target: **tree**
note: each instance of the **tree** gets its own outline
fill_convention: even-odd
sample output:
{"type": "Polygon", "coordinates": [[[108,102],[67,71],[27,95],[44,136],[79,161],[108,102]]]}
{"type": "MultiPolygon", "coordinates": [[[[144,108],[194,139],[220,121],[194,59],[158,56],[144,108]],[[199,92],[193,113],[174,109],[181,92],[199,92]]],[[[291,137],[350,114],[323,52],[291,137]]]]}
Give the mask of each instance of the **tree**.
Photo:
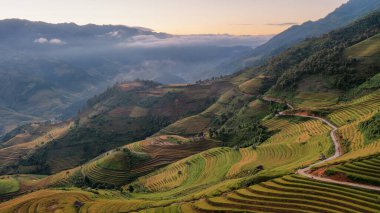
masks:
{"type": "Polygon", "coordinates": [[[131,185],[128,186],[128,191],[132,193],[134,191],[134,187],[131,185]]]}

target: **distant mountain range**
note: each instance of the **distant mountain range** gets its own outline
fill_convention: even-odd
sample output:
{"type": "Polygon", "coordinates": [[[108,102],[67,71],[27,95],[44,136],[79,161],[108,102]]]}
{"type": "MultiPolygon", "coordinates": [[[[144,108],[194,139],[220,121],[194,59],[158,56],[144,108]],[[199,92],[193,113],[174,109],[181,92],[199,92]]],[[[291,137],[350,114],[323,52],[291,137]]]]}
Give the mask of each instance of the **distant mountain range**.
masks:
{"type": "Polygon", "coordinates": [[[139,79],[153,80],[168,84],[193,82],[201,78],[217,76],[221,73],[214,73],[204,74],[202,71],[211,69],[225,60],[240,57],[270,38],[266,36],[195,35],[191,36],[175,36],[163,33],[157,33],[147,29],[122,26],[104,25],[88,25],[80,26],[72,23],[54,24],[15,19],[0,21],[0,96],[0,134],[24,122],[35,120],[49,120],[55,118],[63,118],[73,115],[83,104],[90,97],[119,81],[139,79]]]}
{"type": "Polygon", "coordinates": [[[80,26],[72,23],[54,24],[15,19],[0,21],[0,88],[1,92],[0,97],[0,135],[22,123],[37,120],[46,120],[67,118],[75,114],[89,97],[99,93],[109,86],[121,81],[139,79],[151,80],[166,84],[181,83],[191,83],[201,79],[230,74],[242,69],[263,64],[267,59],[280,53],[299,42],[308,38],[317,37],[332,30],[340,28],[367,14],[380,8],[380,0],[351,0],[324,18],[314,22],[309,21],[299,26],[294,26],[276,36],[250,36],[204,35],[176,36],[164,33],[158,33],[144,28],[108,25],[88,25],[80,26]]]}
{"type": "Polygon", "coordinates": [[[200,81],[194,84],[163,85],[155,82],[143,80],[119,83],[87,101],[87,107],[82,109],[78,115],[61,123],[33,123],[21,126],[0,138],[0,212],[43,212],[92,212],[98,210],[106,212],[324,212],[379,212],[380,170],[380,59],[380,10],[319,37],[302,41],[270,59],[264,65],[250,68],[232,75],[200,81]]]}
{"type": "Polygon", "coordinates": [[[376,10],[380,9],[380,0],[350,0],[325,17],[315,22],[311,21],[306,22],[301,25],[295,25],[275,36],[266,43],[254,49],[254,50],[244,57],[234,61],[226,62],[222,65],[218,67],[218,70],[223,69],[226,73],[231,72],[231,70],[237,70],[261,64],[269,58],[278,54],[305,39],[314,37],[318,37],[335,29],[340,28],[376,10]]]}

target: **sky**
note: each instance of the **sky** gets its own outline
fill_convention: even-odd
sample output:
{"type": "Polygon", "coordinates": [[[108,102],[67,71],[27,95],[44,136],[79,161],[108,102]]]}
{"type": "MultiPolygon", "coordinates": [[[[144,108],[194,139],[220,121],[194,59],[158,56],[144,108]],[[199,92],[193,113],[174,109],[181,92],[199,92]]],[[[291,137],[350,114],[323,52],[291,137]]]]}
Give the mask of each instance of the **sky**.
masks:
{"type": "Polygon", "coordinates": [[[349,0],[0,0],[0,19],[17,18],[54,23],[73,22],[81,25],[90,23],[99,24],[120,24],[130,26],[138,26],[152,29],[156,31],[182,35],[187,34],[221,34],[244,35],[264,35],[277,34],[292,25],[302,23],[309,20],[318,20],[349,0]]]}

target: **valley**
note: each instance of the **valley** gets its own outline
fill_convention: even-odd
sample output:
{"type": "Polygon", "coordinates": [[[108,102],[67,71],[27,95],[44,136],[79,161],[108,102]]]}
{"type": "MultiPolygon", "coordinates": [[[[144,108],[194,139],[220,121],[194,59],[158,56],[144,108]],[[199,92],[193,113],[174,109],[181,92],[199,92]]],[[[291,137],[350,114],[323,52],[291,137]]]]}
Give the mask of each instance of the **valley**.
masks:
{"type": "MultiPolygon", "coordinates": [[[[159,83],[152,79],[120,80],[86,101],[77,113],[61,121],[51,121],[23,123],[0,137],[0,213],[30,213],[35,212],[50,213],[106,213],[129,212],[153,213],[192,212],[196,213],[217,212],[283,212],[380,213],[380,99],[379,61],[380,53],[380,2],[350,0],[323,19],[290,28],[255,50],[250,56],[258,60],[247,68],[216,77],[206,76],[194,82],[159,83]],[[299,32],[297,36],[287,42],[277,44],[293,32],[299,32]]],[[[166,38],[171,36],[148,31],[137,33],[149,33],[166,38]]],[[[0,108],[0,112],[8,113],[11,108],[0,108]]],[[[239,60],[250,60],[241,56],[239,60]]]]}

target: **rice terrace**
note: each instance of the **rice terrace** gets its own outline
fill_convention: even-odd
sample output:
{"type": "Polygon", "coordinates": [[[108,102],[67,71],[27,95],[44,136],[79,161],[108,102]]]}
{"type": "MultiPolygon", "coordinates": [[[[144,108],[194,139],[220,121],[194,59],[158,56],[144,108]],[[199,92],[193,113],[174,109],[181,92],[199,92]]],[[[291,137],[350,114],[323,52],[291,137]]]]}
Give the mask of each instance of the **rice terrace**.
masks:
{"type": "Polygon", "coordinates": [[[330,0],[321,4],[321,0],[299,1],[199,1],[158,2],[110,0],[107,4],[100,1],[52,2],[45,0],[36,0],[33,4],[24,2],[18,4],[5,0],[0,23],[0,213],[109,213],[130,212],[153,213],[261,212],[282,213],[314,212],[339,213],[380,213],[380,0],[330,0]]]}

